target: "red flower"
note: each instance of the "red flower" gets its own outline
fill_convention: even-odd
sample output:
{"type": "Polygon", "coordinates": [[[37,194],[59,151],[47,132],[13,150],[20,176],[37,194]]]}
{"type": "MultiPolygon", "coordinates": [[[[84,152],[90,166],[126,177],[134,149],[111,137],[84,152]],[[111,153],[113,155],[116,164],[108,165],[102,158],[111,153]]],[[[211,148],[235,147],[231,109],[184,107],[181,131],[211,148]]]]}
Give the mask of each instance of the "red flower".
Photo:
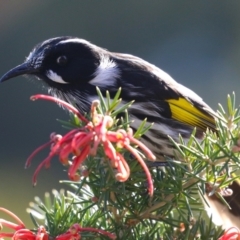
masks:
{"type": "Polygon", "coordinates": [[[19,223],[18,224],[2,219],[0,219],[0,231],[2,228],[1,226],[5,226],[11,228],[16,231],[14,233],[10,233],[0,232],[0,239],[4,237],[11,237],[12,239],[13,240],[20,240],[18,239],[25,240],[48,240],[49,235],[48,234],[46,230],[43,226],[39,226],[38,231],[36,232],[34,232],[26,228],[24,224],[15,214],[8,210],[4,208],[0,208],[0,211],[4,212],[10,216],[15,220],[19,223]]]}
{"type": "Polygon", "coordinates": [[[99,101],[93,101],[91,108],[91,121],[89,121],[80,114],[77,109],[65,102],[59,99],[45,95],[36,95],[31,97],[32,100],[43,99],[53,101],[62,105],[70,111],[72,111],[79,119],[85,123],[85,126],[72,130],[63,136],[51,134],[49,142],[43,145],[34,151],[27,160],[26,165],[28,167],[34,156],[41,150],[51,144],[51,150],[47,158],[39,165],[34,174],[33,179],[33,183],[36,184],[36,179],[40,169],[44,166],[48,167],[53,156],[58,155],[60,160],[64,164],[69,164],[69,157],[73,155],[73,160],[68,171],[68,175],[71,180],[79,180],[79,175],[76,173],[80,166],[89,155],[94,156],[97,154],[97,149],[102,146],[106,156],[111,162],[112,167],[118,171],[115,176],[118,181],[123,182],[129,178],[130,174],[130,170],[128,165],[122,154],[117,151],[116,148],[124,148],[132,154],[140,164],[145,172],[148,182],[148,190],[150,195],[153,196],[153,185],[150,172],[138,150],[131,145],[135,145],[142,150],[149,160],[155,160],[155,157],[148,148],[133,136],[133,133],[131,127],[127,130],[121,129],[114,131],[109,130],[114,124],[113,118],[109,115],[105,115],[97,113],[97,108],[99,104],[99,101]]]}
{"type": "MultiPolygon", "coordinates": [[[[49,235],[46,230],[43,226],[39,226],[37,231],[32,231],[26,228],[23,222],[14,214],[10,211],[4,208],[0,208],[0,211],[2,211],[6,213],[10,216],[14,218],[18,223],[18,224],[10,222],[6,220],[2,219],[0,219],[0,230],[2,229],[2,225],[5,226],[9,227],[15,230],[15,232],[13,233],[8,233],[0,232],[0,240],[4,237],[9,237],[13,239],[11,240],[47,240],[50,238],[49,235]]],[[[78,224],[74,224],[74,225],[70,227],[68,231],[58,236],[54,239],[59,240],[76,240],[81,239],[81,237],[80,233],[84,231],[91,232],[93,232],[104,235],[110,238],[111,239],[116,239],[116,235],[106,231],[99,229],[88,227],[82,227],[78,224]]]]}
{"type": "Polygon", "coordinates": [[[74,225],[70,227],[68,231],[56,237],[56,240],[72,240],[72,239],[76,240],[81,239],[81,237],[80,233],[84,231],[91,232],[93,232],[101,234],[106,236],[113,240],[116,239],[116,235],[103,230],[98,229],[89,227],[83,228],[85,227],[82,227],[78,224],[74,224],[74,225]]]}
{"type": "Polygon", "coordinates": [[[223,235],[218,239],[220,240],[240,240],[240,233],[239,229],[235,227],[230,227],[232,228],[227,229],[223,235]]]}

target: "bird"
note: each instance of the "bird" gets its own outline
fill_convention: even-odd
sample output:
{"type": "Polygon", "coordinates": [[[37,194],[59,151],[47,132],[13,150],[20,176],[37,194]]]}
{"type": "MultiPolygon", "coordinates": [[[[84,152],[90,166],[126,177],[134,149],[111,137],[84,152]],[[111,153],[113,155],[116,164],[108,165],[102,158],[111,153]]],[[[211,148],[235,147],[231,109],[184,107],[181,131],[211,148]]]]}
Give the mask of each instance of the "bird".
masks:
{"type": "MultiPolygon", "coordinates": [[[[0,82],[4,82],[12,78],[22,75],[33,76],[45,84],[50,94],[63,100],[73,105],[82,113],[89,112],[92,101],[98,98],[96,88],[99,87],[102,92],[108,90],[112,98],[121,86],[121,97],[123,105],[133,100],[135,101],[128,110],[131,121],[130,125],[134,132],[145,118],[148,123],[154,123],[152,127],[141,137],[141,141],[153,152],[158,161],[164,161],[166,157],[175,158],[174,146],[169,140],[169,136],[177,141],[180,133],[184,139],[189,139],[194,129],[196,129],[196,138],[201,140],[207,129],[216,131],[215,116],[214,110],[202,100],[202,98],[193,91],[176,81],[168,74],[156,66],[136,56],[130,54],[111,52],[84,39],[70,36],[62,36],[46,40],[36,45],[30,53],[23,63],[10,70],[0,78],[0,82]]],[[[238,207],[236,215],[240,216],[240,207],[238,207]]]]}
{"type": "Polygon", "coordinates": [[[145,145],[151,149],[159,161],[164,161],[166,156],[174,158],[173,144],[169,141],[169,136],[178,141],[179,134],[187,140],[192,133],[194,128],[197,128],[196,137],[201,139],[207,128],[215,131],[214,111],[195,93],[191,90],[177,82],[169,75],[159,68],[138,57],[128,54],[111,52],[103,48],[97,46],[85,40],[74,37],[64,36],[49,39],[35,46],[23,63],[6,73],[0,80],[2,82],[14,77],[21,75],[32,75],[46,84],[50,94],[68,102],[78,108],[81,113],[89,112],[91,103],[97,97],[96,86],[103,92],[109,90],[110,96],[114,96],[120,87],[122,103],[124,104],[134,100],[134,102],[128,110],[131,121],[132,119],[131,128],[135,131],[145,118],[149,124],[154,123],[148,132],[142,136],[141,140],[145,145]]]}

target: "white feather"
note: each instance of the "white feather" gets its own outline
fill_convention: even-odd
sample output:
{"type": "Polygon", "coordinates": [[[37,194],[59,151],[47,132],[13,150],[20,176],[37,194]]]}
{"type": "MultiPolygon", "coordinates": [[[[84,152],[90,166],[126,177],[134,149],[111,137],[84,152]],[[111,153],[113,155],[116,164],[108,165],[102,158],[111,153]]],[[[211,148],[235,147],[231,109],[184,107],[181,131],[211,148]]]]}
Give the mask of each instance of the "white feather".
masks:
{"type": "Polygon", "coordinates": [[[104,55],[102,55],[101,58],[100,63],[94,74],[93,73],[94,77],[91,81],[89,81],[90,84],[101,87],[105,87],[114,86],[115,84],[116,79],[120,76],[120,71],[117,67],[116,63],[114,61],[110,60],[108,56],[104,55]]]}
{"type": "Polygon", "coordinates": [[[88,41],[83,39],[76,38],[73,38],[69,39],[60,41],[57,45],[61,44],[72,43],[79,43],[89,45],[89,44],[93,46],[96,46],[92,44],[88,41]]]}
{"type": "Polygon", "coordinates": [[[55,82],[63,84],[69,84],[69,83],[64,81],[61,77],[62,76],[60,76],[51,70],[48,70],[46,74],[48,78],[55,82]]]}

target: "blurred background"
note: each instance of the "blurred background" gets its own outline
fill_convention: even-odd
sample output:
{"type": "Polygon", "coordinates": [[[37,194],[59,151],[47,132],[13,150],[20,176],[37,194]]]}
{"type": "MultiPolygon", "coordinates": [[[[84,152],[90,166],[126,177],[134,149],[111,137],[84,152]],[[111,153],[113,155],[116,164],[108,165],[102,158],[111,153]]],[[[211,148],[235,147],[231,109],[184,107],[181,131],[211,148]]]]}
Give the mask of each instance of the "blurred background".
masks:
{"type": "MultiPolygon", "coordinates": [[[[116,1],[103,0],[99,1],[34,1],[30,0],[20,1],[9,0],[0,2],[0,76],[23,61],[35,44],[49,38],[64,35],[78,36],[112,51],[130,53],[138,56],[158,66],[168,73],[175,79],[198,93],[215,110],[219,102],[225,105],[227,94],[235,90],[238,102],[240,102],[240,1],[209,1],[205,0],[197,1],[144,1],[140,0],[116,1]]],[[[53,160],[51,168],[40,172],[37,186],[32,188],[31,179],[35,169],[46,156],[48,151],[44,152],[34,159],[32,166],[25,171],[24,167],[25,161],[34,149],[47,141],[51,132],[65,133],[65,131],[55,119],[67,120],[69,115],[55,104],[43,101],[31,102],[28,97],[37,93],[46,93],[41,84],[36,81],[19,77],[0,85],[0,206],[10,209],[21,217],[27,223],[31,222],[25,210],[29,203],[37,195],[42,198],[44,193],[54,188],[59,189],[65,186],[58,183],[60,179],[67,179],[67,174],[63,169],[57,159],[53,160]]]]}

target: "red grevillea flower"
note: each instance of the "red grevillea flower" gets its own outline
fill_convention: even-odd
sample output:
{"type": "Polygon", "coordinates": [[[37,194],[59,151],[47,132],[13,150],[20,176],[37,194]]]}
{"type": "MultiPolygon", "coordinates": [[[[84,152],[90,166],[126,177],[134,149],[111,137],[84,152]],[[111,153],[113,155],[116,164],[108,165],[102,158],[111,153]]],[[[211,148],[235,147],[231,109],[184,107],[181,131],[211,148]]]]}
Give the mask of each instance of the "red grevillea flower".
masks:
{"type": "Polygon", "coordinates": [[[91,120],[89,121],[81,115],[77,109],[65,102],[52,96],[44,95],[33,95],[30,100],[43,99],[53,101],[62,105],[70,111],[74,113],[79,119],[85,123],[85,126],[72,130],[63,136],[51,134],[50,141],[36,149],[29,157],[26,163],[26,167],[29,166],[33,158],[39,151],[48,146],[51,145],[51,150],[47,158],[43,160],[36,170],[33,177],[33,183],[36,184],[36,179],[39,172],[43,166],[48,167],[53,156],[58,155],[60,160],[64,164],[69,164],[69,157],[73,155],[73,159],[68,171],[68,175],[71,180],[79,180],[79,175],[76,173],[80,166],[89,155],[96,156],[98,147],[103,147],[106,156],[111,162],[112,167],[116,169],[116,180],[122,182],[126,181],[129,178],[130,170],[128,165],[122,154],[117,151],[116,148],[123,148],[129,151],[136,159],[140,164],[145,172],[148,183],[148,190],[150,195],[153,196],[153,184],[150,172],[139,152],[132,145],[138,146],[143,152],[149,160],[155,160],[155,157],[151,151],[143,144],[133,136],[133,133],[131,127],[127,130],[121,129],[114,131],[110,130],[114,123],[113,118],[109,115],[105,115],[97,113],[97,106],[99,105],[99,101],[93,101],[91,108],[91,120]]]}
{"type": "MultiPolygon", "coordinates": [[[[10,233],[0,232],[0,239],[8,237],[13,239],[11,240],[46,240],[50,239],[49,235],[46,230],[43,226],[39,226],[37,231],[32,231],[26,228],[24,224],[15,214],[8,210],[4,208],[0,208],[0,212],[1,211],[7,214],[13,218],[17,223],[18,224],[2,219],[0,219],[0,231],[2,228],[2,226],[6,226],[16,231],[14,233],[10,233]]],[[[109,232],[103,230],[90,227],[82,227],[78,224],[74,224],[74,225],[70,227],[68,231],[58,236],[54,239],[59,240],[76,240],[81,239],[81,237],[80,233],[85,231],[90,232],[94,232],[108,237],[111,239],[116,239],[116,235],[109,232]]]]}
{"type": "Polygon", "coordinates": [[[0,239],[2,238],[9,237],[13,239],[11,240],[48,240],[49,238],[49,236],[46,230],[43,226],[39,226],[37,232],[32,231],[26,228],[24,224],[15,214],[8,210],[4,208],[0,208],[0,212],[1,211],[7,214],[13,218],[17,223],[18,224],[2,219],[0,219],[0,231],[2,228],[2,226],[6,226],[16,231],[14,233],[10,233],[0,232],[0,239]]]}
{"type": "Polygon", "coordinates": [[[72,239],[76,240],[81,239],[81,237],[80,233],[84,231],[90,232],[94,232],[99,234],[104,235],[110,238],[111,239],[116,239],[116,235],[106,231],[99,229],[88,227],[82,227],[78,224],[74,224],[74,225],[70,227],[68,231],[60,235],[55,238],[57,240],[72,240],[72,239]]]}
{"type": "Polygon", "coordinates": [[[240,240],[240,233],[239,229],[235,227],[230,227],[232,228],[227,229],[224,233],[219,239],[220,240],[240,240]]]}

